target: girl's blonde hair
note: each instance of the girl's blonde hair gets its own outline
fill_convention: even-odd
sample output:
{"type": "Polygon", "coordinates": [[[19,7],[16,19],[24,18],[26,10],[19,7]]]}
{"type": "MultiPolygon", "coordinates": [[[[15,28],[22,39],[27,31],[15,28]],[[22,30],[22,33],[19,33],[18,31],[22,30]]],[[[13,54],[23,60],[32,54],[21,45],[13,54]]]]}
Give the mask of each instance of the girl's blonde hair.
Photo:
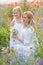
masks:
{"type": "MultiPolygon", "coordinates": [[[[22,16],[22,10],[20,6],[17,6],[13,8],[13,13],[14,11],[15,10],[17,9],[20,13],[20,16],[22,16]]],[[[13,14],[13,15],[14,15],[15,14],[13,14]]]]}
{"type": "Polygon", "coordinates": [[[37,31],[37,24],[35,20],[34,19],[33,13],[31,11],[27,11],[23,13],[27,14],[27,17],[31,19],[30,21],[30,25],[33,26],[37,31]]]}

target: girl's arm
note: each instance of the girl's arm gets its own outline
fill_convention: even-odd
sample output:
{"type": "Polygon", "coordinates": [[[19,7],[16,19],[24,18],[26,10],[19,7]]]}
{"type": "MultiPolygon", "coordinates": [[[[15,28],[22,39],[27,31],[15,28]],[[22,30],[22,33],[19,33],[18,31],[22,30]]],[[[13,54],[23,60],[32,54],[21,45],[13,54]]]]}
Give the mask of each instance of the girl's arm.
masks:
{"type": "Polygon", "coordinates": [[[9,29],[10,31],[14,25],[14,21],[15,20],[11,21],[9,29]]]}
{"type": "Polygon", "coordinates": [[[11,22],[10,27],[14,26],[15,19],[14,21],[14,18],[11,22]]]}
{"type": "Polygon", "coordinates": [[[14,24],[14,22],[11,22],[10,26],[12,27],[14,24]]]}

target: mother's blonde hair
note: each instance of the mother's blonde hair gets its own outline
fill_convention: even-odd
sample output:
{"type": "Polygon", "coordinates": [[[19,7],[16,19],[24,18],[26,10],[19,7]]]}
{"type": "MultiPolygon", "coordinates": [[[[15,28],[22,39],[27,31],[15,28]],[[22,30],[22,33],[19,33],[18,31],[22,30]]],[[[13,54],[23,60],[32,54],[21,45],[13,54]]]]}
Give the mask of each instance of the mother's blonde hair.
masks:
{"type": "Polygon", "coordinates": [[[32,12],[30,11],[23,12],[28,15],[26,16],[31,19],[30,21],[30,25],[33,26],[37,31],[38,26],[35,20],[34,21],[34,16],[32,12]]]}

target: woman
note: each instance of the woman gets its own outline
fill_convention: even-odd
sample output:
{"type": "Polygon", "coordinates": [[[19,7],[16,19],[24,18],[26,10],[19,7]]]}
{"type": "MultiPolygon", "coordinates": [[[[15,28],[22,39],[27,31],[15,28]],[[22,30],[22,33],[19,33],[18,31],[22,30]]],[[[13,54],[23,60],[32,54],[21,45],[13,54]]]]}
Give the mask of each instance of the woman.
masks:
{"type": "MultiPolygon", "coordinates": [[[[38,44],[38,41],[36,36],[36,33],[33,25],[31,25],[31,22],[33,22],[33,15],[32,12],[29,11],[27,11],[23,13],[23,26],[24,26],[23,30],[22,30],[22,39],[21,40],[23,43],[20,48],[20,46],[18,47],[17,45],[16,48],[18,48],[18,50],[22,48],[22,51],[20,50],[22,56],[24,56],[26,59],[25,59],[26,61],[25,62],[29,62],[29,64],[32,62],[33,63],[34,61],[33,61],[35,55],[39,52],[39,44],[38,44]],[[30,60],[32,60],[31,62],[30,60]],[[30,62],[29,61],[30,61],[30,62]]],[[[19,40],[19,37],[18,36],[16,36],[16,39],[18,39],[19,40]]],[[[19,53],[19,52],[18,52],[19,53]]]]}
{"type": "Polygon", "coordinates": [[[33,25],[31,25],[31,23],[33,20],[33,16],[32,12],[28,11],[26,11],[25,13],[24,11],[23,18],[23,22],[24,26],[23,35],[24,42],[24,46],[28,47],[29,50],[30,48],[30,52],[32,49],[32,54],[34,54],[34,55],[39,51],[37,50],[39,47],[38,40],[37,39],[35,30],[33,25]],[[37,51],[37,52],[36,53],[36,51],[37,51]]]}

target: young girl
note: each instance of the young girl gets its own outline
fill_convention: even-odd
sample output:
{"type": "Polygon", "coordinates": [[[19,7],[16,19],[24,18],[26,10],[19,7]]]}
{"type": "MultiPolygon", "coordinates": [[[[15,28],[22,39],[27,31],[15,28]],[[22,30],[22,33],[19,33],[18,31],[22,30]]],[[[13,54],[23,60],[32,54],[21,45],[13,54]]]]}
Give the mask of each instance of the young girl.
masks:
{"type": "Polygon", "coordinates": [[[23,42],[19,39],[20,40],[17,40],[15,35],[13,39],[12,34],[12,29],[14,28],[18,30],[18,35],[17,36],[22,38],[22,31],[23,27],[22,22],[22,12],[20,7],[18,6],[14,8],[13,7],[14,17],[13,21],[12,21],[10,26],[11,30],[9,31],[11,31],[10,38],[10,48],[14,48],[13,49],[17,46],[14,45],[21,44],[23,42]]]}

